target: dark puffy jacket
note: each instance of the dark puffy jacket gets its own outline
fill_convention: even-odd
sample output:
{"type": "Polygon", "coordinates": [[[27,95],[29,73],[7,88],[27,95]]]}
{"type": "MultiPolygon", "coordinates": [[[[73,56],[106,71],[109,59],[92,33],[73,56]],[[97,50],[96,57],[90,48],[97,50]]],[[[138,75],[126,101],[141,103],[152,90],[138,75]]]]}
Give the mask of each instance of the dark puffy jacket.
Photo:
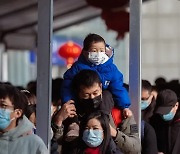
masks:
{"type": "Polygon", "coordinates": [[[180,111],[178,111],[175,116],[173,120],[169,122],[164,121],[159,114],[154,114],[156,115],[152,116],[151,121],[150,121],[155,130],[157,138],[158,151],[161,152],[163,152],[165,154],[179,154],[180,150],[180,111]]]}

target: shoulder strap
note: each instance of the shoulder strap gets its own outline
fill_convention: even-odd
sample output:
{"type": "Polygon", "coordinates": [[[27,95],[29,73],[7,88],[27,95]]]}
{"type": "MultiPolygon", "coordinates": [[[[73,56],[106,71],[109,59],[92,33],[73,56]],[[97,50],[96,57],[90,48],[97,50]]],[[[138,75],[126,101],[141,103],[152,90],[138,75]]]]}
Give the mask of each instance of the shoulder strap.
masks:
{"type": "Polygon", "coordinates": [[[142,143],[144,139],[144,133],[145,121],[143,119],[141,122],[141,139],[142,143]]]}

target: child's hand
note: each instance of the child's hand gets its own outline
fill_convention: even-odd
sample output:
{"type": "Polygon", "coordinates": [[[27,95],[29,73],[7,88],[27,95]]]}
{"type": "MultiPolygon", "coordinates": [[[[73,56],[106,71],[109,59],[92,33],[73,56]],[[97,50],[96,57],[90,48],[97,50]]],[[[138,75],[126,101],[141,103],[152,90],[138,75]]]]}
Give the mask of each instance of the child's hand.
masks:
{"type": "Polygon", "coordinates": [[[124,110],[123,108],[123,114],[124,118],[127,118],[132,116],[132,112],[129,108],[125,108],[124,110]]]}

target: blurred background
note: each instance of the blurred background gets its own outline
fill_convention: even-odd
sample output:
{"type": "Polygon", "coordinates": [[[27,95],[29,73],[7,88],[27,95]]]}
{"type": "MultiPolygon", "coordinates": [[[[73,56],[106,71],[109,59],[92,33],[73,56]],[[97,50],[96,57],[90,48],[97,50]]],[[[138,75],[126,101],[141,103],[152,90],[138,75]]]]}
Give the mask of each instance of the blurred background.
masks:
{"type": "MultiPolygon", "coordinates": [[[[114,62],[124,75],[124,82],[129,84],[129,5],[128,0],[118,0],[120,1],[119,5],[115,4],[113,0],[108,5],[108,2],[101,3],[102,0],[73,0],[54,0],[54,21],[53,25],[54,29],[53,39],[52,62],[52,79],[63,77],[64,72],[66,71],[77,58],[81,51],[83,40],[88,33],[96,33],[100,35],[115,49],[114,62]],[[77,50],[76,54],[68,53],[69,50],[77,50]]],[[[36,60],[37,46],[37,1],[35,0],[30,1],[26,0],[1,0],[0,5],[0,81],[8,81],[17,86],[25,86],[31,81],[36,80],[37,74],[36,60]]],[[[165,78],[166,81],[175,80],[179,83],[180,73],[180,19],[180,1],[176,0],[144,0],[142,6],[142,79],[149,80],[153,85],[157,78],[161,77],[165,78]]]]}

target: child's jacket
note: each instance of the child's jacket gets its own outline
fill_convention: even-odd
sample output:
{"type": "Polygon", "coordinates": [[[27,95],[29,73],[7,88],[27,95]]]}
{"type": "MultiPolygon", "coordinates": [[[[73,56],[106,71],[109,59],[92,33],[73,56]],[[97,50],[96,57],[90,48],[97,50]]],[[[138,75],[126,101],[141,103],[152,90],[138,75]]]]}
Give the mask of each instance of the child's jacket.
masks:
{"type": "Polygon", "coordinates": [[[88,69],[96,71],[99,75],[102,83],[103,90],[106,89],[110,91],[112,93],[114,101],[116,106],[122,108],[120,109],[128,108],[130,105],[130,101],[127,90],[123,87],[123,75],[117,68],[113,62],[113,53],[110,54],[112,55],[107,55],[110,57],[108,61],[103,64],[97,65],[95,65],[85,59],[85,58],[82,53],[77,61],[73,64],[71,68],[66,71],[64,75],[64,80],[62,85],[61,94],[61,98],[63,103],[67,102],[68,100],[73,99],[73,95],[71,89],[71,85],[73,77],[80,71],[84,69],[88,69]]]}

